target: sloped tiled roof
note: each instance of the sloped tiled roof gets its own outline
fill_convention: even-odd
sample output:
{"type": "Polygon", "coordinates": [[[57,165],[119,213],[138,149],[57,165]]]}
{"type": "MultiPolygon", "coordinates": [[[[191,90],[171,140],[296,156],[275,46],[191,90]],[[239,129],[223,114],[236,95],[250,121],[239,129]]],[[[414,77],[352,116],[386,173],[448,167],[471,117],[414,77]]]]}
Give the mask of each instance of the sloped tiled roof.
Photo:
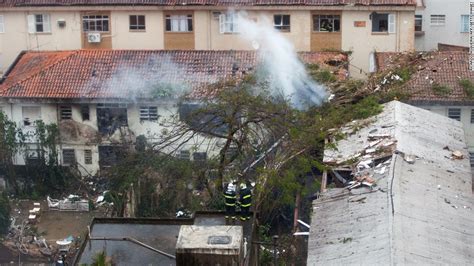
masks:
{"type": "Polygon", "coordinates": [[[5,0],[0,2],[0,7],[20,7],[43,6],[89,6],[112,5],[134,5],[167,6],[198,5],[221,6],[244,6],[281,5],[299,5],[320,6],[343,5],[405,5],[416,6],[416,0],[5,0]]]}
{"type": "MultiPolygon", "coordinates": [[[[192,89],[198,91],[208,85],[219,81],[243,78],[247,73],[251,73],[260,60],[257,51],[194,51],[142,50],[77,50],[75,51],[45,52],[27,52],[21,56],[6,77],[4,82],[0,86],[0,96],[12,98],[52,98],[56,99],[87,98],[128,98],[133,97],[146,98],[147,93],[173,87],[174,88],[192,89]]],[[[300,54],[300,58],[307,63],[316,63],[322,65],[331,60],[345,61],[347,56],[333,52],[325,52],[313,53],[307,52],[300,54]]]]}
{"type": "MultiPolygon", "coordinates": [[[[465,92],[463,87],[458,83],[462,79],[467,79],[474,83],[474,72],[469,69],[469,53],[464,51],[442,51],[440,52],[431,52],[422,55],[416,66],[416,70],[409,81],[404,85],[404,89],[410,94],[410,100],[421,103],[426,102],[450,104],[470,102],[474,103],[474,99],[470,98],[465,92]],[[448,87],[451,91],[448,95],[437,95],[433,89],[433,84],[437,84],[448,87]]],[[[398,64],[398,60],[402,54],[392,53],[377,53],[377,62],[379,70],[383,71],[395,66],[398,64]]]]}

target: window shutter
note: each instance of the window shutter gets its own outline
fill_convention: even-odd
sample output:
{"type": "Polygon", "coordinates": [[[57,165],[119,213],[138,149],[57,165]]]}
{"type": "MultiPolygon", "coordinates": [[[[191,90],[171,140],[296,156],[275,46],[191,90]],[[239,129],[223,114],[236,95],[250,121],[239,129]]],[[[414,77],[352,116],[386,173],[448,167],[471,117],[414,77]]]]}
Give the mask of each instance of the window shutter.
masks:
{"type": "Polygon", "coordinates": [[[48,14],[43,14],[43,22],[44,32],[49,32],[47,33],[51,32],[51,30],[50,15],[48,14]]]}
{"type": "Polygon", "coordinates": [[[395,33],[396,29],[396,21],[395,14],[389,14],[388,17],[388,24],[389,24],[388,28],[388,32],[391,33],[395,33]]]}
{"type": "Polygon", "coordinates": [[[30,33],[34,33],[36,32],[35,27],[35,15],[29,15],[27,16],[28,26],[28,32],[30,33]]]}
{"type": "Polygon", "coordinates": [[[225,14],[220,14],[219,17],[220,32],[221,34],[225,33],[225,18],[226,18],[225,14]]]}

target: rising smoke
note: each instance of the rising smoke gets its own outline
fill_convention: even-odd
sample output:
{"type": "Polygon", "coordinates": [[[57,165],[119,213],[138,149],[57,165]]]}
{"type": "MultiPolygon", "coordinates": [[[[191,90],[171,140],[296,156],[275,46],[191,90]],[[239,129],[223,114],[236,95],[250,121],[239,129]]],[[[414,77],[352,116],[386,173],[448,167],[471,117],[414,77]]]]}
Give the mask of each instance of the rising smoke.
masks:
{"type": "Polygon", "coordinates": [[[294,47],[292,43],[279,32],[275,30],[271,21],[262,16],[258,18],[258,23],[248,17],[244,11],[237,14],[239,26],[240,36],[252,44],[258,51],[262,59],[262,71],[258,72],[258,77],[264,79],[269,82],[271,93],[276,97],[282,97],[286,100],[289,100],[293,107],[300,109],[304,109],[310,106],[319,105],[327,99],[328,94],[323,86],[315,82],[308,74],[303,63],[299,59],[294,47]]]}

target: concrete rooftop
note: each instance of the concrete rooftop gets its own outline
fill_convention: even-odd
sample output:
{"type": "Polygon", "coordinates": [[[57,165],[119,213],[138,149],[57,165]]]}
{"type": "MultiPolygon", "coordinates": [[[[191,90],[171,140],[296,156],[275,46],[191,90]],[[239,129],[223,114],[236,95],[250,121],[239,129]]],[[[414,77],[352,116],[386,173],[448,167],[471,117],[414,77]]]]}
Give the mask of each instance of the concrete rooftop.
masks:
{"type": "Polygon", "coordinates": [[[474,259],[474,200],[472,192],[472,180],[467,150],[461,123],[425,110],[398,102],[392,102],[384,105],[384,111],[376,117],[365,122],[363,128],[337,143],[337,150],[326,150],[325,161],[337,164],[352,158],[360,161],[369,144],[368,135],[378,135],[395,141],[395,148],[385,163],[368,170],[377,185],[372,190],[365,187],[351,190],[340,188],[330,189],[314,202],[308,249],[308,265],[340,265],[365,264],[374,265],[415,264],[419,265],[436,264],[471,264],[474,259]],[[464,159],[452,159],[452,151],[459,151],[464,155],[464,159]],[[409,157],[415,158],[413,163],[409,163],[409,157]]]}

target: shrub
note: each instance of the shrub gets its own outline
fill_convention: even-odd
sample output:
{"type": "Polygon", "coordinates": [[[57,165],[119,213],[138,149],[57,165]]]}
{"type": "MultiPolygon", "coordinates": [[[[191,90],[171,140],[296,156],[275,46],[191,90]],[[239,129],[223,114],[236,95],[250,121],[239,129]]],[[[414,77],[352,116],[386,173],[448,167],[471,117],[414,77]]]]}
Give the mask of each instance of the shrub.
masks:
{"type": "Polygon", "coordinates": [[[459,82],[460,86],[464,89],[464,91],[468,97],[473,98],[474,96],[474,84],[471,80],[467,79],[463,79],[459,80],[459,82]]]}
{"type": "Polygon", "coordinates": [[[11,208],[10,210],[9,200],[5,192],[4,192],[0,194],[0,235],[4,235],[8,232],[10,224],[10,214],[11,208]]]}
{"type": "Polygon", "coordinates": [[[448,87],[444,85],[442,85],[438,83],[433,83],[432,85],[432,89],[434,93],[434,94],[442,96],[444,96],[450,93],[451,91],[452,90],[448,87]]]}

